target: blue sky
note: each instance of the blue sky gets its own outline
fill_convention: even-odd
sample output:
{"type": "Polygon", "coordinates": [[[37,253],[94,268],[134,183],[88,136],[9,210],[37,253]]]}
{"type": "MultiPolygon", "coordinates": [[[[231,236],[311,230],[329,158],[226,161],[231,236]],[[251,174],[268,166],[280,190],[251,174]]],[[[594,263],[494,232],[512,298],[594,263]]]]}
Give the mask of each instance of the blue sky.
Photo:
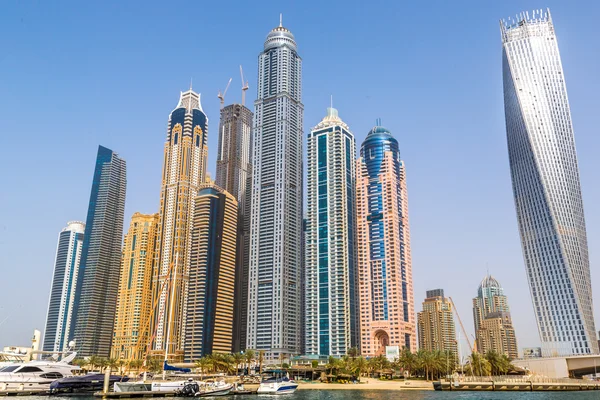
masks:
{"type": "Polygon", "coordinates": [[[556,27],[574,120],[589,239],[597,323],[600,327],[600,275],[596,266],[600,261],[600,191],[597,181],[600,114],[599,49],[597,22],[600,3],[553,1],[392,2],[370,1],[155,2],[151,1],[99,2],[4,0],[0,7],[0,130],[2,141],[0,164],[0,346],[28,343],[34,327],[43,330],[58,234],[68,220],[85,220],[97,145],[109,146],[127,160],[128,178],[125,227],[134,211],[149,213],[158,211],[162,156],[168,115],[177,103],[179,91],[187,89],[192,78],[209,118],[209,171],[215,172],[219,102],[216,94],[233,77],[225,102],[239,101],[241,95],[238,65],[242,64],[251,86],[246,99],[250,106],[256,95],[257,57],[268,31],[278,24],[280,11],[285,25],[295,34],[303,62],[304,127],[306,132],[323,117],[331,95],[341,117],[349,124],[360,144],[379,116],[398,139],[407,168],[416,310],[420,310],[425,290],[441,287],[453,298],[469,333],[473,332],[471,300],[488,269],[504,286],[512,311],[520,348],[539,344],[523,263],[512,196],[505,133],[501,69],[501,46],[498,21],[521,11],[550,7],[556,27]]]}

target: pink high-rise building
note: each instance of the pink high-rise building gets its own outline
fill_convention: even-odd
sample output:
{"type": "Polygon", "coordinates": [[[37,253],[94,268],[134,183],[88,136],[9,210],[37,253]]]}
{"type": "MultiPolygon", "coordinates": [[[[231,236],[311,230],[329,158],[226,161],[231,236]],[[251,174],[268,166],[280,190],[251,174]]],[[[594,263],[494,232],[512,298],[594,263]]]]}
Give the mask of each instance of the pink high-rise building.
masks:
{"type": "Polygon", "coordinates": [[[377,125],[370,131],[361,148],[360,157],[357,162],[357,181],[356,186],[358,270],[360,305],[359,309],[361,353],[366,356],[377,356],[386,352],[386,346],[397,346],[416,351],[416,328],[413,293],[407,194],[404,163],[400,158],[398,143],[388,130],[377,125]]]}

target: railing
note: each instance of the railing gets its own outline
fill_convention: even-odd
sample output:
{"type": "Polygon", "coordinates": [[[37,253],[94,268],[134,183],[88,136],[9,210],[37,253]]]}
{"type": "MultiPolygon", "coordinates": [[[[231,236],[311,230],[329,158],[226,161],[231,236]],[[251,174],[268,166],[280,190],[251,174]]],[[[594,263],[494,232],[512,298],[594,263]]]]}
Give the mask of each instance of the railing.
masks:
{"type": "Polygon", "coordinates": [[[570,384],[592,384],[597,382],[578,379],[562,378],[552,378],[537,376],[522,376],[503,375],[499,376],[465,376],[453,377],[450,379],[442,379],[442,381],[447,382],[469,383],[474,382],[483,382],[506,383],[532,383],[537,384],[541,383],[570,384]]]}

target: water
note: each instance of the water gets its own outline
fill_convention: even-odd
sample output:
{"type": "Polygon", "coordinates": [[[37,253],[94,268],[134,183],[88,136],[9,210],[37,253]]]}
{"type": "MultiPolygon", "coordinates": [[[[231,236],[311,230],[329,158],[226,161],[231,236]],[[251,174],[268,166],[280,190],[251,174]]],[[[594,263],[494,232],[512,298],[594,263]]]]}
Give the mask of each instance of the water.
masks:
{"type": "MultiPolygon", "coordinates": [[[[562,392],[459,392],[421,391],[353,390],[299,390],[293,395],[280,396],[266,395],[251,395],[216,397],[212,397],[212,399],[258,400],[275,399],[288,400],[391,400],[489,400],[560,400],[564,399],[573,400],[600,400],[600,391],[562,392]]],[[[94,400],[94,396],[58,396],[52,397],[30,396],[19,396],[18,400],[59,400],[94,400]]],[[[176,398],[164,398],[167,400],[176,398]]]]}

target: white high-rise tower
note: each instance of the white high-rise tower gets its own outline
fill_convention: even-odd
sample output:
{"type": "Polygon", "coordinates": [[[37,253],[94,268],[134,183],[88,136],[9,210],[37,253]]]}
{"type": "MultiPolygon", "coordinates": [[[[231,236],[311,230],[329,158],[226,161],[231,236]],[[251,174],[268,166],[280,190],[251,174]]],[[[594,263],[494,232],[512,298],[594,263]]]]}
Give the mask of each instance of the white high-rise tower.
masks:
{"type": "Polygon", "coordinates": [[[250,266],[248,290],[248,322],[246,348],[265,351],[266,358],[277,359],[280,354],[297,354],[301,352],[301,266],[303,150],[303,105],[301,101],[301,63],[293,34],[281,24],[268,34],[263,51],[259,56],[257,95],[254,118],[253,155],[254,159],[251,216],[250,266]]]}
{"type": "Polygon", "coordinates": [[[532,14],[522,13],[513,20],[500,22],[503,47],[503,72],[505,113],[510,166],[519,228],[531,294],[544,356],[598,353],[592,306],[592,293],[585,222],[574,136],[564,75],[554,28],[549,10],[536,10],[532,14]]]}

